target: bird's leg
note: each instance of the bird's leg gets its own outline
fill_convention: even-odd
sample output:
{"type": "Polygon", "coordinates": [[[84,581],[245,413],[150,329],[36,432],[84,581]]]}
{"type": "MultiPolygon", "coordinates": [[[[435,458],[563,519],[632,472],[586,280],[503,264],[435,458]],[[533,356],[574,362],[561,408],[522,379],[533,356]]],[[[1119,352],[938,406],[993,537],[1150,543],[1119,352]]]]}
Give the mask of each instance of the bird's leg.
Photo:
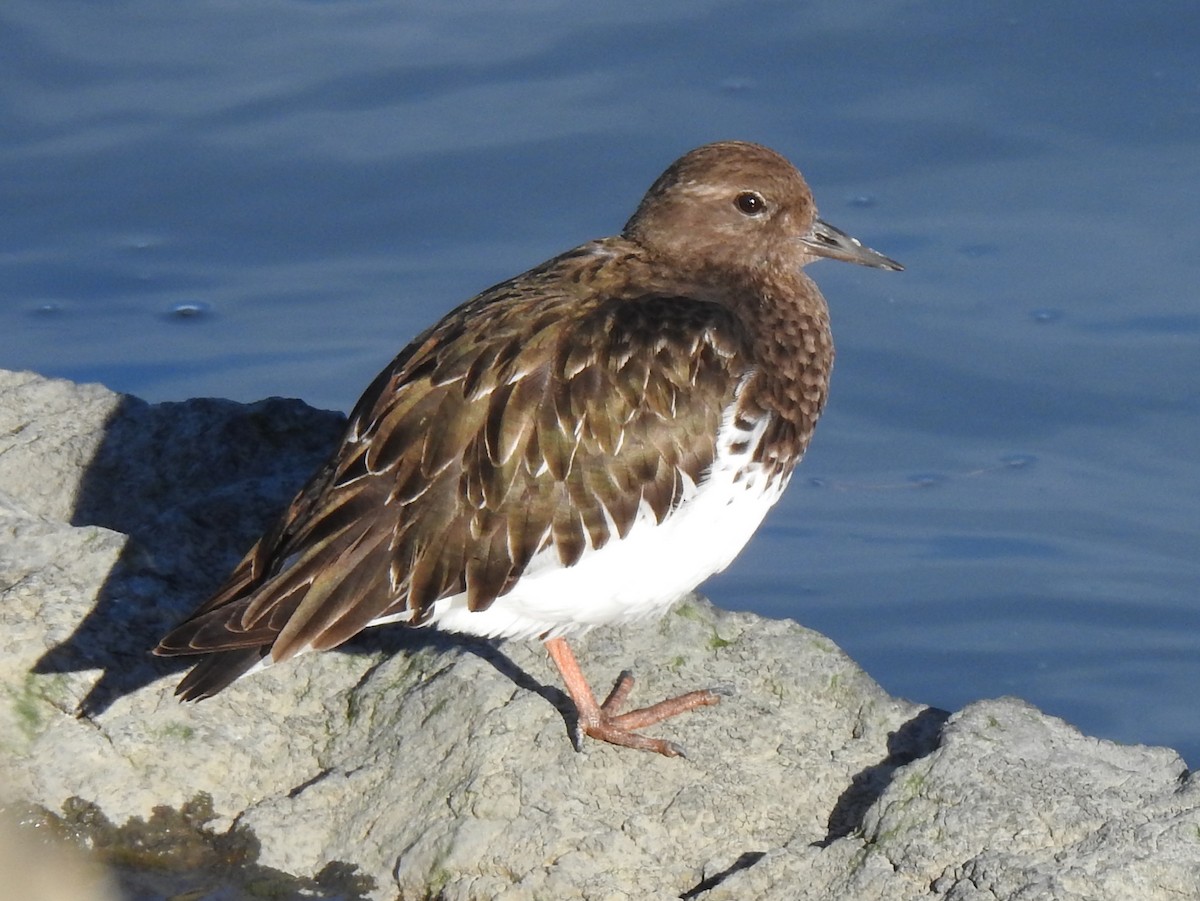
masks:
{"type": "Polygon", "coordinates": [[[580,729],[589,736],[618,745],[656,752],[668,757],[683,756],[683,749],[671,741],[646,737],[634,731],[699,707],[718,704],[720,700],[719,694],[711,690],[694,691],[653,705],[624,713],[619,713],[633,686],[633,675],[627,671],[622,673],[603,704],[598,703],[567,641],[561,637],[546,640],[545,644],[551,658],[560,672],[567,692],[575,704],[580,729]]]}

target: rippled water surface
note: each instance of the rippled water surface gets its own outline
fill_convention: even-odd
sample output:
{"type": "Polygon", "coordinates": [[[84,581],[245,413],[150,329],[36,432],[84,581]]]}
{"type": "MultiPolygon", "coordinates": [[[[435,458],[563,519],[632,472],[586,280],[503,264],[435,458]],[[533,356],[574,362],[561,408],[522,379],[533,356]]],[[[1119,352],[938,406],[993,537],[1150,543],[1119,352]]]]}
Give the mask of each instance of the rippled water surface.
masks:
{"type": "Polygon", "coordinates": [[[952,709],[973,699],[1014,693],[1100,737],[1172,745],[1200,763],[1200,562],[1200,19],[1192,2],[819,3],[455,3],[311,2],[47,4],[10,0],[0,13],[0,366],[102,383],[156,401],[212,394],[246,400],[279,393],[346,410],[375,373],[416,331],[472,293],[583,240],[618,230],[651,180],[680,152],[705,141],[733,136],[771,144],[804,168],[826,218],[908,265],[901,275],[824,263],[811,270],[832,304],[839,356],[828,413],[790,490],[748,551],[707,589],[718,604],[795,618],[832,636],[891,692],[952,709]]]}

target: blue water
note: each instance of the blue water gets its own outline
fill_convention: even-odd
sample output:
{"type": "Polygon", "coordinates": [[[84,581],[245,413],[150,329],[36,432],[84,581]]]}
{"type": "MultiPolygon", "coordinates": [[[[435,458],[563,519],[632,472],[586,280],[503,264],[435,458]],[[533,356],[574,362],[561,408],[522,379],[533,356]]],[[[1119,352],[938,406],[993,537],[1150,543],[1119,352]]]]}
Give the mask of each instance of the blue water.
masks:
{"type": "Polygon", "coordinates": [[[908,265],[901,275],[823,263],[811,270],[832,303],[839,353],[829,410],[792,488],[745,555],[707,588],[718,604],[798,619],[832,636],[891,692],[952,709],[973,699],[1014,693],[1104,738],[1171,745],[1200,762],[1200,561],[1200,17],[1193,2],[606,3],[150,2],[44,4],[8,0],[0,23],[0,366],[104,383],[155,401],[213,394],[247,401],[276,393],[346,410],[377,370],[418,330],[470,294],[576,243],[618,229],[657,172],[691,145],[732,136],[777,147],[805,170],[826,218],[908,265]]]}

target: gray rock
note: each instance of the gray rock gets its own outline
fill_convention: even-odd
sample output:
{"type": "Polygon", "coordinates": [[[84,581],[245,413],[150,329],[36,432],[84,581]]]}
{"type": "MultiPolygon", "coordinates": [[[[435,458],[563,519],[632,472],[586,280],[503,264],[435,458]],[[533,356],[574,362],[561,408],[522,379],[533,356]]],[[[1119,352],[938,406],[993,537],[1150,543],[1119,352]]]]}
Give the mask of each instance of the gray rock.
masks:
{"type": "Polygon", "coordinates": [[[829,640],[794,623],[720,611],[697,596],[685,600],[661,622],[593,632],[578,644],[580,659],[599,687],[627,666],[639,676],[634,699],[654,700],[691,687],[727,683],[738,696],[659,727],[689,750],[688,759],[668,759],[591,742],[573,751],[565,699],[538,643],[489,644],[397,627],[375,630],[336,652],[307,656],[241,681],[213,700],[185,707],[171,695],[184,663],[147,656],[159,635],[210,591],[331,447],[342,418],[278,398],[247,406],[210,400],[152,406],[99,388],[0,372],[0,783],[19,798],[56,810],[70,797],[92,800],[113,821],[148,816],[156,804],[179,808],[202,791],[212,795],[216,830],[250,830],[261,843],[260,864],[307,876],[338,860],[375,879],[374,897],[525,898],[1104,899],[1200,897],[1200,792],[1173,751],[1100,742],[1015,700],[983,701],[953,715],[889,697],[829,640]]]}

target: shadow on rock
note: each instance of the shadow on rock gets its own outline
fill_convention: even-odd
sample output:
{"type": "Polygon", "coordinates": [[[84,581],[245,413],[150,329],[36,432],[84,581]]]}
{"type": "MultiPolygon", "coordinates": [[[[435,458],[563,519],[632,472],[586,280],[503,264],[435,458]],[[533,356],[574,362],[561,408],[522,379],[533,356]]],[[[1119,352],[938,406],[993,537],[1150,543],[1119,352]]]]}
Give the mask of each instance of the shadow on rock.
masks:
{"type": "Polygon", "coordinates": [[[887,746],[889,754],[877,764],[866,768],[855,775],[850,785],[840,796],[828,819],[826,837],[814,845],[824,847],[837,839],[850,834],[861,825],[866,811],[880,796],[891,780],[892,775],[897,768],[927,755],[938,747],[942,727],[951,714],[930,706],[889,735],[887,746]]]}
{"type": "Polygon", "coordinates": [[[703,880],[691,889],[679,896],[680,901],[692,901],[719,885],[731,876],[754,865],[765,856],[765,852],[758,851],[756,852],[746,852],[740,855],[734,863],[725,869],[703,880]]]}
{"type": "Polygon", "coordinates": [[[33,667],[35,673],[62,673],[101,668],[103,674],[80,705],[79,715],[99,714],[122,696],[143,687],[167,672],[187,668],[188,659],[162,660],[149,655],[163,633],[207,597],[334,447],[346,422],[342,414],[314,410],[297,400],[272,398],[248,405],[212,398],[154,405],[126,396],[108,418],[103,439],[79,485],[71,524],[100,526],[128,535],[130,539],[98,594],[96,604],[67,640],[48,650],[33,667]]]}

